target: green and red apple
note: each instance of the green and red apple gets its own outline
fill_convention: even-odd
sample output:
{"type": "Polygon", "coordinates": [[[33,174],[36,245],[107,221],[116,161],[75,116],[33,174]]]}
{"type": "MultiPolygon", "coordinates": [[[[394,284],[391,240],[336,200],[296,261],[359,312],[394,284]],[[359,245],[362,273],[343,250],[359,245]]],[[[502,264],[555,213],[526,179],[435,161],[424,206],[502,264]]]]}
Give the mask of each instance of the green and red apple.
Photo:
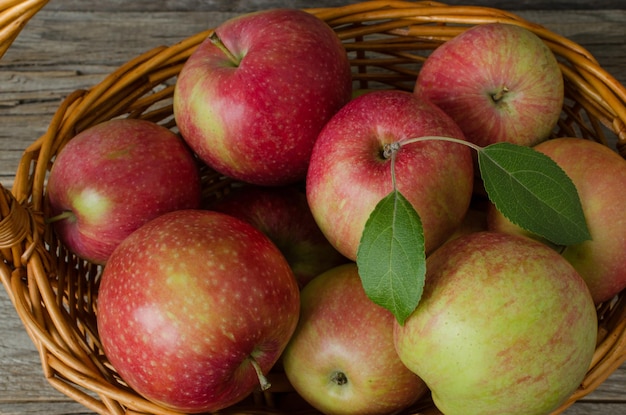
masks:
{"type": "Polygon", "coordinates": [[[402,145],[395,155],[395,184],[419,214],[423,225],[426,251],[431,252],[451,235],[463,220],[471,200],[473,188],[473,164],[471,150],[463,144],[434,140],[402,144],[410,139],[427,136],[443,136],[464,140],[463,134],[455,122],[438,107],[410,92],[395,90],[377,90],[357,97],[344,106],[326,125],[316,141],[310,162],[306,185],[307,197],[311,211],[319,227],[336,249],[349,259],[354,260],[366,222],[377,204],[395,188],[391,165],[392,159],[384,154],[385,146],[397,143],[402,145]]]}
{"type": "Polygon", "coordinates": [[[147,399],[173,410],[188,413],[199,413],[216,411],[239,402],[255,390],[268,388],[266,375],[279,358],[296,327],[300,306],[299,289],[288,263],[275,245],[261,232],[248,223],[223,213],[188,209],[164,214],[147,223],[133,233],[116,248],[103,271],[98,300],[98,332],[105,354],[122,379],[132,388],[147,399]]]}
{"type": "Polygon", "coordinates": [[[331,269],[312,280],[301,292],[301,315],[296,331],[284,352],[282,360],[285,373],[292,386],[307,402],[324,414],[365,415],[396,413],[417,401],[427,390],[423,381],[403,365],[394,348],[393,338],[394,316],[387,310],[373,303],[363,289],[356,264],[348,263],[331,269]]]}
{"type": "Polygon", "coordinates": [[[440,46],[429,55],[419,72],[414,92],[422,95],[440,107],[456,121],[468,140],[480,146],[506,141],[522,145],[533,145],[548,138],[560,116],[564,97],[564,84],[563,77],[556,59],[549,47],[535,33],[523,27],[504,23],[490,23],[473,26],[440,46]]]}
{"type": "MultiPolygon", "coordinates": [[[[555,247],[574,267],[587,283],[596,303],[607,301],[611,299],[626,287],[626,217],[623,213],[623,208],[626,204],[626,161],[615,151],[603,144],[586,139],[565,137],[546,141],[535,146],[536,150],[545,154],[554,160],[572,180],[578,192],[587,224],[591,235],[591,240],[564,247],[555,247]]],[[[488,226],[491,230],[525,235],[534,238],[538,237],[525,231],[512,223],[491,206],[488,215],[488,226]]],[[[539,238],[542,242],[549,243],[539,238]]]]}
{"type": "Polygon", "coordinates": [[[552,249],[535,240],[497,232],[475,232],[457,238],[443,245],[427,258],[426,284],[421,301],[403,326],[395,322],[395,347],[404,364],[424,380],[430,389],[435,404],[445,415],[547,415],[567,400],[585,377],[595,351],[598,324],[595,305],[586,284],[570,263],[552,249]]]}
{"type": "Polygon", "coordinates": [[[101,123],[82,131],[69,141],[55,159],[50,173],[47,189],[50,211],[48,218],[64,245],[78,256],[94,263],[104,264],[117,245],[132,232],[151,219],[169,211],[199,207],[201,199],[201,186],[198,165],[192,153],[181,138],[165,127],[149,121],[134,119],[116,119],[101,123]]]}
{"type": "Polygon", "coordinates": [[[182,135],[199,157],[211,167],[227,176],[250,183],[264,185],[282,185],[299,181],[305,177],[312,148],[319,131],[332,115],[350,100],[352,91],[351,69],[345,49],[334,31],[322,20],[304,11],[296,9],[272,9],[239,16],[222,23],[192,54],[180,72],[174,94],[174,114],[182,135]]]}

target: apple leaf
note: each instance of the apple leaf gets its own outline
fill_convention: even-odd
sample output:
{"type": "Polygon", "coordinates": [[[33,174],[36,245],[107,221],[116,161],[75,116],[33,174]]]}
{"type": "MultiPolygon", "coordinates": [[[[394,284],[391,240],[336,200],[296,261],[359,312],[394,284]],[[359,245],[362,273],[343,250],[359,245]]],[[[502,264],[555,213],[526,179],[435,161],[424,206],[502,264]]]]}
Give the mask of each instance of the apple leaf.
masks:
{"type": "Polygon", "coordinates": [[[489,198],[500,212],[513,223],[558,245],[570,245],[580,243],[591,238],[586,222],[576,187],[567,175],[551,158],[529,147],[503,142],[487,146],[478,150],[478,159],[481,176],[489,198]]]}
{"type": "Polygon", "coordinates": [[[379,202],[367,220],[357,253],[357,264],[364,289],[369,298],[375,303],[391,311],[399,323],[403,324],[406,319],[415,309],[422,295],[426,271],[423,227],[419,215],[407,199],[395,189],[379,202]]]}

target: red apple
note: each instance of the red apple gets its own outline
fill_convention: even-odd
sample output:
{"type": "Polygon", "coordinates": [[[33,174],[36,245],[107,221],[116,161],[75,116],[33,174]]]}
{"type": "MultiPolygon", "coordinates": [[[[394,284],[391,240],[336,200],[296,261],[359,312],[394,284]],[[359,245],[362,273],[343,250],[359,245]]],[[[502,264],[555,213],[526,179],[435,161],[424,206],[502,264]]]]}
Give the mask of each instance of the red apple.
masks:
{"type": "Polygon", "coordinates": [[[212,210],[219,211],[249,222],[269,237],[277,246],[286,258],[292,269],[300,287],[304,287],[310,280],[327,270],[348,261],[345,257],[338,252],[327,240],[317,225],[308,206],[305,193],[296,186],[265,187],[250,185],[234,189],[231,193],[207,207],[212,210]]]}
{"type": "Polygon", "coordinates": [[[510,24],[494,23],[474,26],[438,47],[426,60],[419,73],[414,92],[421,94],[439,106],[456,121],[469,141],[481,146],[506,141],[522,145],[533,145],[547,138],[560,117],[564,96],[564,82],[559,66],[553,53],[540,38],[528,29],[510,24]]]}
{"type": "Polygon", "coordinates": [[[448,241],[467,234],[488,230],[487,227],[487,208],[482,206],[470,206],[463,220],[451,236],[446,240],[448,241]]]}
{"type": "MultiPolygon", "coordinates": [[[[577,270],[586,281],[596,303],[609,300],[626,287],[626,218],[623,213],[623,208],[626,204],[626,161],[616,152],[604,145],[590,140],[575,138],[559,138],[546,141],[535,146],[535,149],[549,156],[563,169],[576,186],[592,239],[579,244],[563,247],[555,247],[577,270]]],[[[513,224],[492,207],[488,216],[489,229],[535,237],[513,224]]]]}
{"type": "Polygon", "coordinates": [[[103,272],[98,299],[98,330],[106,356],[122,378],[137,392],[150,400],[172,409],[189,413],[211,412],[235,404],[255,390],[279,357],[296,327],[299,310],[299,290],[288,264],[276,246],[263,234],[248,223],[224,214],[202,210],[182,210],[165,214],[147,223],[122,242],[111,256],[103,272]]]}
{"type": "MultiPolygon", "coordinates": [[[[424,136],[446,136],[463,140],[463,134],[451,118],[431,103],[409,92],[388,90],[371,92],[354,99],[340,110],[322,130],[313,150],[307,178],[307,197],[312,212],[320,228],[337,250],[350,259],[354,260],[365,224],[378,202],[390,193],[393,188],[390,159],[383,157],[384,145],[424,136]]],[[[396,156],[395,172],[397,189],[408,199],[420,216],[423,223],[426,251],[430,252],[448,238],[463,220],[471,199],[473,186],[473,166],[471,150],[463,144],[432,140],[412,143],[402,146],[396,156]]]]}
{"type": "Polygon", "coordinates": [[[373,303],[366,295],[361,283],[356,264],[350,263],[333,268],[314,279],[301,291],[301,316],[296,331],[284,352],[282,362],[288,379],[296,391],[311,405],[326,414],[391,414],[405,408],[419,399],[427,390],[423,381],[403,365],[394,349],[393,334],[394,316],[387,310],[373,303]]]}
{"type": "Polygon", "coordinates": [[[116,119],[104,122],[82,131],[66,144],[55,160],[50,173],[47,190],[50,206],[50,218],[57,234],[66,246],[78,256],[94,263],[104,264],[117,245],[133,231],[149,220],[163,213],[179,209],[196,208],[200,205],[201,191],[199,171],[194,157],[181,138],[163,126],[148,121],[135,119],[116,119]]]}
{"type": "Polygon", "coordinates": [[[225,22],[214,31],[219,40],[210,37],[203,42],[189,59],[179,74],[174,95],[174,114],[181,133],[198,155],[209,165],[223,174],[247,182],[264,185],[278,185],[292,183],[305,177],[309,158],[316,137],[327,120],[351,98],[352,83],[350,66],[346,52],[336,34],[324,21],[299,9],[273,9],[240,16],[225,22]]]}
{"type": "Polygon", "coordinates": [[[459,237],[445,244],[428,257],[425,289],[419,305],[403,326],[395,323],[395,346],[405,365],[424,380],[431,390],[434,403],[445,415],[547,415],[567,400],[584,379],[595,352],[597,329],[596,309],[585,283],[572,266],[556,252],[543,244],[529,239],[495,232],[476,232],[459,237]]]}

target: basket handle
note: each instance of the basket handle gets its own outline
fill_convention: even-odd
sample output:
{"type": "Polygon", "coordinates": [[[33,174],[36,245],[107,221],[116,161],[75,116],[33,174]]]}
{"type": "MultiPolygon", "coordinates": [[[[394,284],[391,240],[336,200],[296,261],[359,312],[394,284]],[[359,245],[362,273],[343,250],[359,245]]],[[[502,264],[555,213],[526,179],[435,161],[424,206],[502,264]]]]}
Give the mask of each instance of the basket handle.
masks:
{"type": "Polygon", "coordinates": [[[48,0],[0,0],[0,59],[3,56],[29,20],[44,6],[48,3],[48,0]]]}
{"type": "Polygon", "coordinates": [[[39,244],[41,237],[42,227],[37,224],[43,221],[35,219],[37,218],[24,203],[20,203],[10,191],[0,184],[0,257],[14,268],[18,268],[27,262],[32,253],[39,244]]]}

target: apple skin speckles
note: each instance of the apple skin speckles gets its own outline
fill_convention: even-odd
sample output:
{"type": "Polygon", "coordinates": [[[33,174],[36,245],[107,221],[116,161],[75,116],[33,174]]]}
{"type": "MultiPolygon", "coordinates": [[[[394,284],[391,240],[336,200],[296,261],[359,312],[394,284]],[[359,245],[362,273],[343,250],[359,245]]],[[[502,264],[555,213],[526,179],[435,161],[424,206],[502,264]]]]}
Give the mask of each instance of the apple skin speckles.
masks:
{"type": "Polygon", "coordinates": [[[189,413],[215,411],[238,402],[259,386],[259,380],[250,361],[252,354],[265,374],[275,364],[295,328],[299,314],[299,287],[288,263],[275,245],[262,233],[248,223],[228,215],[206,210],[183,210],[165,214],[144,225],[130,236],[114,251],[103,273],[99,295],[98,329],[105,353],[122,378],[140,394],[167,407],[189,413]]]}
{"type": "Polygon", "coordinates": [[[334,31],[323,21],[309,13],[295,9],[276,9],[237,17],[220,25],[215,31],[223,44],[238,60],[236,66],[227,55],[208,38],[196,49],[179,74],[174,95],[174,114],[182,135],[202,160],[221,173],[239,180],[261,185],[284,185],[304,179],[313,145],[320,130],[332,115],[350,100],[352,91],[351,68],[345,49],[334,31]]]}
{"type": "Polygon", "coordinates": [[[96,125],[82,131],[69,141],[55,159],[47,186],[47,194],[51,210],[49,218],[53,220],[54,230],[65,246],[78,256],[96,264],[105,264],[109,256],[118,244],[133,231],[149,220],[163,213],[180,209],[191,209],[200,207],[201,193],[200,173],[195,159],[181,138],[170,130],[150,121],[135,119],[114,119],[96,125]],[[64,220],[57,215],[68,215],[64,220]]]}

